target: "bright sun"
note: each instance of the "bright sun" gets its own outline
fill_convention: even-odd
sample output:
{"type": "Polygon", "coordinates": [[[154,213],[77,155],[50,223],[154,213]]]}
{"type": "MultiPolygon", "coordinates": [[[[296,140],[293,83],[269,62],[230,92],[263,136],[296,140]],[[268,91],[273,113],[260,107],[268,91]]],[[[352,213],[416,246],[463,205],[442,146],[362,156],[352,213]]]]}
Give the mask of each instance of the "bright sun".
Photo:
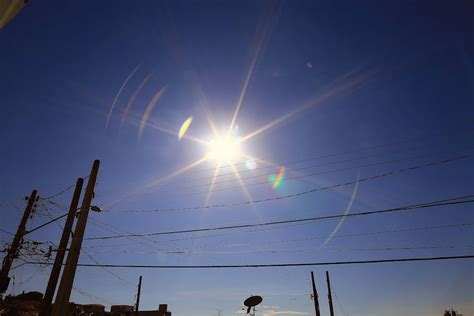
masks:
{"type": "Polygon", "coordinates": [[[230,163],[234,162],[240,158],[243,154],[240,147],[241,139],[231,136],[227,136],[223,137],[219,136],[212,140],[209,144],[209,151],[206,155],[207,160],[214,160],[218,163],[230,163]]]}

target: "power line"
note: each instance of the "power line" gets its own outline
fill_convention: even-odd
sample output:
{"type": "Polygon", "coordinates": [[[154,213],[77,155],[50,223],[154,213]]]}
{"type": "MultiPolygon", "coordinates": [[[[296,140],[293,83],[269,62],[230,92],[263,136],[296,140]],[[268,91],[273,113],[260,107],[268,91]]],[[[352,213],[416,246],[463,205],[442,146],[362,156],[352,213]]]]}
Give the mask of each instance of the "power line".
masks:
{"type": "MultiPolygon", "coordinates": [[[[105,230],[116,234],[118,233],[133,234],[131,232],[113,227],[113,226],[109,225],[95,219],[89,219],[91,220],[91,224],[95,225],[95,226],[105,230]]],[[[158,251],[166,251],[165,249],[161,249],[156,247],[155,246],[148,243],[138,241],[132,238],[128,237],[123,237],[137,244],[142,245],[155,250],[158,251]]],[[[140,240],[141,239],[147,242],[155,243],[159,243],[159,241],[157,241],[147,238],[140,236],[140,240]]]]}
{"type": "Polygon", "coordinates": [[[106,272],[121,282],[127,285],[128,286],[133,286],[133,284],[129,281],[121,277],[115,273],[111,271],[105,267],[102,267],[100,262],[99,262],[90,254],[84,249],[82,249],[82,250],[90,260],[94,262],[99,266],[106,272]]]}
{"type": "MultiPolygon", "coordinates": [[[[398,145],[420,141],[427,140],[431,139],[437,136],[444,136],[444,133],[435,133],[425,136],[423,136],[405,140],[388,143],[365,147],[360,148],[352,150],[329,154],[315,156],[303,159],[296,160],[279,163],[277,164],[281,165],[285,165],[304,162],[317,159],[338,156],[366,151],[381,148],[390,147],[398,145]]],[[[466,128],[459,132],[469,132],[474,131],[474,128],[466,128]]],[[[212,171],[215,169],[213,168],[209,168],[205,169],[199,170],[196,172],[212,171]]],[[[241,162],[233,164],[234,166],[243,165],[245,164],[245,162],[241,162]]],[[[255,159],[256,161],[271,162],[267,160],[263,159],[255,159]]],[[[232,165],[230,164],[221,166],[221,168],[231,167],[232,165]]],[[[261,169],[261,168],[257,168],[253,170],[261,169]]],[[[262,167],[263,168],[267,167],[262,167]]]]}
{"type": "Polygon", "coordinates": [[[78,293],[84,296],[92,299],[96,301],[97,302],[105,303],[109,305],[113,305],[113,303],[105,299],[89,293],[85,291],[82,289],[75,287],[71,288],[78,293]]]}
{"type": "Polygon", "coordinates": [[[204,209],[209,209],[225,207],[229,207],[247,205],[279,200],[295,197],[302,196],[307,194],[339,187],[346,186],[362,182],[378,179],[397,174],[424,168],[427,167],[439,165],[472,157],[472,155],[470,154],[456,157],[423,164],[401,169],[391,171],[364,178],[361,178],[355,181],[350,181],[329,186],[316,188],[292,194],[275,197],[248,201],[239,202],[224,204],[219,204],[203,206],[198,206],[178,208],[173,208],[149,210],[136,210],[116,211],[114,212],[131,213],[147,213],[154,212],[177,211],[184,211],[204,209]]]}
{"type": "MultiPolygon", "coordinates": [[[[459,224],[444,225],[432,226],[425,226],[412,228],[387,230],[371,232],[340,234],[334,236],[333,238],[344,238],[351,237],[368,236],[381,234],[406,232],[428,230],[437,229],[456,228],[471,227],[473,223],[463,223],[459,224]]],[[[290,239],[267,241],[252,243],[223,244],[194,247],[193,251],[200,249],[200,250],[205,249],[228,248],[235,247],[260,246],[264,246],[276,244],[289,243],[304,241],[319,240],[323,240],[327,239],[328,235],[326,236],[314,236],[296,239],[290,239]]],[[[88,248],[99,248],[122,247],[127,247],[132,244],[116,244],[114,245],[105,245],[91,246],[88,248]]],[[[100,254],[119,253],[129,253],[132,251],[121,251],[112,250],[106,251],[99,252],[100,254]]],[[[166,253],[181,253],[170,249],[166,253]]],[[[157,251],[153,252],[139,252],[142,253],[157,253],[157,251]]],[[[159,241],[163,243],[168,241],[159,241]]]]}
{"type": "Polygon", "coordinates": [[[94,237],[84,238],[87,240],[100,240],[118,238],[152,236],[199,232],[235,229],[266,226],[302,222],[316,221],[323,220],[336,219],[346,217],[351,217],[362,216],[385,213],[427,208],[434,207],[470,203],[474,202],[474,199],[466,200],[474,197],[474,195],[470,195],[466,196],[435,201],[421,204],[417,204],[399,207],[373,211],[368,211],[356,213],[323,216],[279,221],[251,224],[234,225],[209,228],[202,228],[170,231],[139,234],[120,235],[110,236],[94,237]]]}
{"type": "MultiPolygon", "coordinates": [[[[34,228],[27,231],[26,231],[24,235],[30,234],[31,233],[54,222],[55,222],[67,216],[69,214],[67,213],[62,215],[61,215],[55,218],[53,218],[49,221],[34,228]]],[[[51,218],[51,215],[47,215],[47,216],[51,218]]]]}
{"type": "Polygon", "coordinates": [[[15,234],[5,230],[1,229],[0,228],[0,232],[10,235],[15,236],[15,234]]]}
{"type": "MultiPolygon", "coordinates": [[[[392,153],[398,153],[409,152],[417,150],[421,148],[428,147],[433,147],[433,144],[421,146],[407,148],[402,151],[398,150],[390,152],[384,152],[366,156],[355,157],[347,159],[332,161],[316,164],[308,165],[296,168],[292,168],[291,171],[298,171],[316,168],[335,164],[339,164],[361,160],[382,156],[392,153]]],[[[452,150],[446,150],[442,151],[421,155],[414,157],[406,158],[409,159],[413,159],[433,156],[434,155],[440,155],[440,154],[452,152],[452,150]]],[[[281,164],[262,167],[251,170],[240,170],[238,174],[264,169],[274,168],[279,166],[288,165],[283,163],[281,164]]],[[[263,177],[272,175],[275,172],[271,173],[266,173],[254,175],[246,177],[241,177],[240,181],[241,180],[245,180],[263,177]]],[[[204,187],[211,186],[211,183],[202,183],[204,184],[191,185],[179,186],[182,188],[187,188],[204,187]]],[[[239,182],[239,179],[226,179],[228,180],[216,181],[215,180],[214,185],[225,183],[239,182]]],[[[214,178],[214,176],[199,178],[190,180],[186,182],[195,182],[208,179],[214,178]]],[[[216,175],[215,179],[230,175],[234,175],[234,172],[225,173],[216,175]]],[[[472,143],[465,144],[461,143],[463,150],[465,145],[471,145],[472,143]]],[[[393,162],[403,161],[402,159],[398,159],[393,162]]],[[[436,146],[437,148],[440,146],[436,146]]]]}
{"type": "MultiPolygon", "coordinates": [[[[437,156],[443,154],[450,152],[448,151],[440,151],[442,152],[433,153],[422,155],[414,156],[391,160],[387,160],[379,162],[375,162],[367,164],[336,169],[307,174],[293,176],[291,177],[285,177],[285,181],[293,180],[327,174],[340,172],[360,169],[361,168],[372,167],[387,164],[399,163],[400,162],[414,160],[422,158],[437,156]]],[[[191,192],[185,195],[192,195],[208,193],[230,190],[230,189],[248,187],[261,185],[268,184],[268,181],[253,183],[235,185],[211,190],[191,192]]],[[[264,174],[245,178],[237,179],[226,180],[226,181],[215,182],[214,185],[227,182],[235,182],[252,178],[256,178],[273,175],[274,173],[270,174],[264,174]]],[[[293,169],[291,171],[296,171],[316,167],[314,166],[310,166],[306,167],[293,169]]],[[[198,186],[196,187],[207,186],[211,186],[207,184],[198,186]]],[[[350,161],[349,159],[344,162],[350,161]]]]}
{"type": "MultiPolygon", "coordinates": [[[[89,255],[96,254],[127,253],[154,254],[158,253],[179,254],[190,254],[194,255],[208,253],[210,252],[201,252],[196,250],[236,247],[259,246],[264,246],[276,244],[315,240],[321,239],[325,239],[329,236],[313,236],[304,238],[267,241],[252,243],[224,244],[195,247],[192,250],[188,249],[182,249],[178,250],[172,249],[160,249],[152,247],[155,251],[123,250],[116,250],[93,252],[88,252],[89,255]]],[[[410,228],[386,230],[370,232],[339,234],[333,238],[340,238],[366,236],[381,234],[406,232],[428,230],[437,229],[456,228],[471,227],[474,223],[462,223],[458,224],[431,226],[426,226],[410,228]]],[[[453,246],[422,246],[420,247],[401,247],[395,248],[391,247],[381,248],[331,248],[325,248],[328,250],[374,251],[379,250],[404,250],[427,249],[440,249],[444,248],[453,249],[459,247],[453,246]]],[[[264,251],[253,250],[249,252],[269,252],[273,253],[280,252],[300,252],[314,250],[314,248],[302,248],[304,249],[290,250],[281,249],[264,251]]],[[[103,245],[89,246],[88,248],[97,249],[95,248],[126,247],[131,246],[131,244],[114,244],[112,245],[103,245]]],[[[216,254],[231,253],[243,253],[241,252],[211,252],[216,254]]],[[[148,239],[152,242],[157,242],[161,243],[168,242],[168,240],[159,241],[148,239]]],[[[201,237],[192,237],[188,238],[182,238],[178,240],[187,240],[201,237]]],[[[219,235],[210,235],[213,236],[221,236],[219,235]]],[[[148,247],[148,245],[142,244],[148,247]]]]}
{"type": "MultiPolygon", "coordinates": [[[[343,238],[352,237],[367,236],[383,234],[407,232],[427,230],[437,229],[469,227],[473,225],[472,223],[462,223],[460,224],[443,225],[433,226],[425,226],[412,228],[387,230],[371,232],[356,233],[340,234],[333,236],[333,238],[343,238]]],[[[330,236],[328,235],[324,236],[313,236],[304,238],[294,239],[288,239],[268,241],[253,243],[226,244],[212,245],[208,246],[196,247],[193,249],[213,249],[225,247],[259,246],[265,246],[275,244],[288,243],[304,241],[317,240],[325,240],[330,236]]]]}
{"type": "MultiPolygon", "coordinates": [[[[432,250],[447,249],[451,250],[456,249],[470,249],[474,248],[473,245],[460,246],[452,245],[432,245],[430,246],[414,246],[392,247],[359,248],[354,248],[350,247],[346,248],[330,247],[320,248],[322,247],[313,247],[294,249],[261,249],[237,251],[196,251],[193,249],[187,249],[183,251],[160,251],[160,253],[183,255],[207,255],[211,254],[222,255],[245,254],[257,254],[268,253],[272,254],[291,253],[299,253],[319,251],[337,251],[344,252],[351,251],[358,252],[391,251],[400,251],[423,250],[432,250]]],[[[93,254],[108,254],[112,253],[129,254],[156,254],[159,252],[153,251],[123,250],[122,251],[100,252],[93,254]]]]}
{"type": "MultiPolygon", "coordinates": [[[[67,192],[76,186],[73,184],[66,187],[62,190],[50,196],[46,197],[40,197],[40,199],[45,200],[49,200],[53,198],[55,198],[67,192]]],[[[84,180],[89,178],[89,175],[83,178],[84,180]]]]}
{"type": "MultiPolygon", "coordinates": [[[[462,256],[449,256],[427,257],[398,258],[394,259],[359,260],[353,261],[305,262],[307,263],[285,263],[263,264],[244,264],[222,265],[132,265],[110,264],[103,264],[99,265],[95,264],[77,264],[81,267],[97,267],[120,268],[138,268],[142,269],[146,268],[157,269],[212,269],[235,268],[265,268],[292,267],[315,266],[346,265],[366,264],[389,263],[430,261],[451,260],[455,260],[474,259],[474,255],[464,255],[462,256]]],[[[52,263],[34,262],[28,262],[28,264],[50,265],[52,263]]]]}
{"type": "Polygon", "coordinates": [[[345,311],[335,291],[333,285],[332,287],[332,292],[333,292],[335,296],[340,309],[342,313],[342,314],[347,316],[348,315],[345,311]]]}

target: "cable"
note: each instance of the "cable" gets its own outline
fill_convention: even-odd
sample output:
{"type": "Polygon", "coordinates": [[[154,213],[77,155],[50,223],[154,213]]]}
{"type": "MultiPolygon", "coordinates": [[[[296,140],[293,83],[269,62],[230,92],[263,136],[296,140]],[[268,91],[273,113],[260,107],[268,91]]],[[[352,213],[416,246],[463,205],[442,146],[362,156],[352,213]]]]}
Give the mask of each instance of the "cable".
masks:
{"type": "MultiPolygon", "coordinates": [[[[323,155],[315,156],[303,159],[284,162],[282,163],[278,163],[278,165],[286,165],[308,161],[322,158],[326,158],[343,155],[361,152],[369,150],[381,148],[388,147],[425,140],[433,138],[436,136],[444,136],[444,133],[435,133],[430,135],[413,138],[395,142],[376,145],[367,147],[363,147],[358,149],[323,155]]],[[[196,172],[212,171],[215,169],[213,168],[209,168],[205,169],[199,170],[196,172]]],[[[467,128],[462,130],[462,132],[469,132],[474,131],[474,128],[467,128]]],[[[241,162],[233,164],[234,166],[243,165],[245,164],[245,162],[241,162]]],[[[256,161],[271,162],[267,160],[263,159],[255,159],[256,161]]],[[[231,167],[232,165],[230,164],[221,166],[221,168],[231,167]]],[[[253,169],[257,170],[265,167],[253,169]]]]}
{"type": "Polygon", "coordinates": [[[15,234],[5,230],[1,229],[0,228],[0,232],[13,236],[15,236],[15,234]]]}
{"type": "MultiPolygon", "coordinates": [[[[416,231],[429,230],[435,229],[456,228],[469,227],[473,225],[473,223],[464,223],[460,224],[445,225],[433,226],[425,226],[412,228],[402,229],[396,229],[380,231],[370,232],[357,233],[341,234],[336,235],[332,238],[341,238],[352,237],[367,236],[383,234],[392,233],[396,233],[416,231]]],[[[267,241],[252,243],[225,244],[196,247],[193,249],[213,249],[227,247],[261,246],[265,246],[275,244],[290,243],[295,242],[315,240],[325,240],[330,236],[328,235],[324,236],[315,236],[303,238],[295,239],[289,239],[279,240],[267,241]]]]}
{"type": "Polygon", "coordinates": [[[335,296],[339,307],[343,315],[348,315],[345,311],[336,293],[334,289],[334,285],[332,285],[332,292],[333,292],[335,296]]]}
{"type": "MultiPolygon", "coordinates": [[[[297,171],[312,169],[319,167],[330,165],[350,162],[367,159],[375,157],[383,156],[392,153],[401,153],[397,150],[394,152],[385,152],[372,155],[359,157],[355,157],[348,159],[341,160],[309,165],[291,169],[292,172],[297,171]]],[[[225,183],[237,182],[241,180],[245,180],[269,176],[274,174],[274,172],[270,173],[267,173],[249,176],[247,177],[241,177],[241,179],[230,179],[219,181],[215,181],[214,185],[225,183]]],[[[428,154],[420,155],[403,159],[394,160],[393,162],[420,158],[429,157],[446,153],[454,151],[451,149],[428,154]]],[[[211,186],[211,183],[202,183],[204,184],[190,185],[181,186],[178,188],[187,188],[206,187],[211,186]]],[[[428,146],[424,145],[426,146],[421,146],[408,148],[403,151],[410,152],[421,148],[428,147],[432,147],[433,145],[428,146]]],[[[202,180],[214,178],[214,176],[204,177],[206,178],[193,179],[186,182],[195,182],[199,180],[202,180]]],[[[216,179],[225,176],[230,175],[234,175],[234,172],[220,174],[215,176],[216,179]]],[[[285,164],[276,165],[262,167],[258,169],[265,169],[279,167],[285,164]]],[[[252,170],[242,170],[238,171],[240,174],[257,170],[256,168],[252,170]]],[[[465,144],[461,143],[464,150],[466,145],[471,145],[472,143],[465,144]]]]}
{"type": "Polygon", "coordinates": [[[285,220],[253,224],[247,224],[207,228],[203,228],[158,232],[139,234],[120,235],[110,236],[94,237],[84,238],[87,240],[100,240],[118,238],[120,238],[150,236],[165,235],[211,231],[235,229],[245,228],[266,226],[283,224],[301,222],[315,221],[332,219],[336,219],[344,217],[352,217],[369,215],[418,209],[434,207],[470,203],[474,202],[474,199],[461,201],[458,200],[473,198],[474,195],[468,195],[468,196],[445,199],[421,204],[417,204],[399,207],[373,211],[368,211],[356,213],[333,215],[287,220],[285,220]]]}
{"type": "Polygon", "coordinates": [[[102,268],[102,269],[115,278],[128,286],[133,286],[133,284],[129,281],[119,276],[113,272],[109,270],[105,267],[88,253],[85,249],[81,249],[86,255],[89,259],[102,268]]]}
{"type": "MultiPolygon", "coordinates": [[[[325,171],[314,173],[293,176],[291,177],[285,177],[285,181],[293,180],[327,174],[360,169],[361,168],[377,166],[387,164],[397,163],[405,161],[414,160],[427,157],[431,157],[446,153],[449,151],[441,151],[443,152],[432,153],[424,155],[413,156],[404,158],[371,163],[363,165],[342,168],[325,171]]],[[[247,187],[267,184],[269,183],[266,181],[254,183],[235,185],[211,190],[203,191],[199,191],[187,193],[184,195],[193,195],[223,191],[230,190],[230,189],[247,187]]],[[[233,179],[219,182],[215,182],[214,185],[221,183],[228,182],[234,182],[243,180],[248,179],[254,177],[247,177],[249,178],[233,179]]],[[[262,176],[269,176],[273,174],[262,174],[264,175],[254,176],[256,178],[262,176]]],[[[302,169],[306,169],[306,167],[297,169],[293,169],[290,171],[297,171],[302,169]]],[[[309,166],[310,169],[314,166],[309,166]]]]}
{"type": "MultiPolygon", "coordinates": [[[[260,246],[264,246],[276,244],[288,243],[315,240],[322,240],[327,239],[328,236],[314,236],[310,237],[295,239],[277,240],[252,243],[222,244],[194,247],[191,252],[186,248],[186,252],[190,253],[198,249],[211,249],[226,248],[237,247],[260,246]]],[[[334,236],[334,238],[339,238],[354,237],[375,235],[380,234],[395,233],[415,231],[428,230],[434,229],[457,228],[469,227],[473,225],[473,223],[464,223],[458,224],[432,226],[426,226],[411,228],[380,231],[359,233],[339,234],[334,236]]],[[[89,248],[126,247],[130,246],[130,244],[116,244],[114,245],[108,245],[90,246],[89,248]]],[[[100,254],[123,253],[130,253],[133,251],[118,251],[113,250],[98,252],[100,254]]],[[[171,249],[164,252],[175,254],[184,252],[177,252],[171,249]]],[[[158,252],[140,252],[138,253],[156,253],[158,252]]]]}
{"type": "Polygon", "coordinates": [[[67,216],[69,214],[67,213],[64,214],[58,217],[54,218],[47,222],[25,232],[24,235],[26,235],[31,233],[41,228],[46,226],[63,218],[67,216]]]}
{"type": "MultiPolygon", "coordinates": [[[[134,234],[128,231],[115,228],[110,225],[106,224],[95,219],[90,219],[92,224],[100,228],[113,233],[117,234],[117,232],[121,233],[120,232],[128,234],[134,234]],[[107,227],[107,226],[112,228],[113,229],[107,228],[107,227]]],[[[157,251],[161,251],[166,252],[166,250],[165,249],[161,249],[149,244],[142,242],[140,242],[136,240],[129,237],[123,237],[137,244],[145,246],[153,249],[157,251]]],[[[140,236],[141,239],[150,242],[155,243],[159,243],[159,241],[157,241],[140,236]]],[[[175,248],[178,249],[180,248],[175,248]]]]}
{"type": "Polygon", "coordinates": [[[105,299],[94,295],[86,292],[86,291],[83,290],[74,286],[71,288],[78,293],[84,296],[92,299],[96,301],[97,302],[105,303],[109,305],[113,305],[113,303],[105,299]]]}
{"type": "MultiPolygon", "coordinates": [[[[76,184],[73,184],[68,186],[62,190],[58,192],[57,193],[47,197],[40,197],[41,200],[49,200],[53,198],[55,198],[65,193],[75,187],[76,184]]],[[[83,178],[84,180],[89,178],[89,175],[83,178]]]]}
{"type": "MultiPolygon", "coordinates": [[[[327,247],[323,248],[319,247],[312,247],[296,249],[261,249],[238,251],[196,251],[193,249],[187,249],[183,251],[165,251],[164,253],[170,254],[189,255],[204,255],[215,254],[219,255],[250,254],[259,254],[268,253],[272,254],[291,253],[299,253],[319,251],[338,251],[345,252],[349,251],[360,252],[385,251],[396,251],[427,250],[450,249],[450,250],[457,249],[470,249],[474,248],[473,245],[462,246],[450,245],[433,245],[431,246],[415,246],[393,247],[363,248],[347,248],[327,247]]],[[[108,254],[112,253],[129,254],[157,254],[158,252],[151,251],[123,250],[122,251],[104,252],[93,253],[96,254],[108,254]]]]}
{"type": "Polygon", "coordinates": [[[256,200],[239,202],[225,204],[221,204],[202,206],[198,206],[179,208],[156,209],[147,211],[143,210],[137,211],[116,211],[114,212],[129,213],[148,213],[153,212],[176,211],[184,211],[204,209],[209,209],[225,207],[229,207],[253,204],[272,201],[285,199],[305,195],[311,193],[339,187],[351,185],[357,183],[373,180],[404,172],[411,171],[437,165],[439,165],[472,157],[470,154],[456,157],[419,165],[411,167],[395,170],[380,174],[344,183],[341,183],[329,186],[316,188],[292,194],[275,197],[256,200]]]}
{"type": "MultiPolygon", "coordinates": [[[[234,268],[262,268],[285,267],[323,266],[338,265],[370,264],[383,263],[413,262],[422,261],[456,260],[474,259],[474,255],[465,255],[461,256],[450,256],[428,257],[419,257],[405,258],[387,259],[365,260],[347,261],[317,262],[295,263],[285,263],[263,264],[243,264],[221,265],[131,265],[109,264],[103,264],[99,265],[95,264],[78,264],[79,267],[97,267],[120,268],[138,268],[142,269],[146,268],[157,269],[211,269],[234,268]]],[[[28,264],[42,264],[51,265],[51,263],[33,262],[28,262],[28,264]]]]}

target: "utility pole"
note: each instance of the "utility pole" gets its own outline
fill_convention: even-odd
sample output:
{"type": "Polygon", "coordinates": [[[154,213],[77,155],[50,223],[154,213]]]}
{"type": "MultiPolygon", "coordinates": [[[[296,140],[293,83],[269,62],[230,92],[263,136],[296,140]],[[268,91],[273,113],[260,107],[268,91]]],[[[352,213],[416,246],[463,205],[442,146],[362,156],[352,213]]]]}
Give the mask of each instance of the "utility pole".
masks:
{"type": "Polygon", "coordinates": [[[139,276],[139,279],[137,293],[136,303],[135,310],[135,315],[138,316],[139,312],[139,307],[141,292],[142,276],[139,276]]]}
{"type": "Polygon", "coordinates": [[[315,312],[316,316],[321,316],[320,311],[319,303],[319,299],[317,291],[315,282],[314,275],[313,271],[311,271],[312,286],[313,294],[312,296],[314,301],[315,312]]]}
{"type": "Polygon", "coordinates": [[[84,196],[71,244],[62,276],[55,302],[52,312],[52,316],[60,316],[67,315],[68,311],[68,305],[71,293],[78,261],[87,222],[88,215],[94,193],[94,189],[98,173],[100,162],[99,160],[95,160],[93,164],[84,196]]]}
{"type": "Polygon", "coordinates": [[[46,316],[51,315],[51,304],[55,293],[61,270],[66,251],[69,241],[70,236],[72,231],[73,225],[74,220],[78,206],[79,201],[84,180],[82,178],[78,178],[76,184],[74,193],[71,201],[69,210],[64,228],[62,234],[55,258],[55,259],[43,300],[41,312],[41,316],[46,316]]]}
{"type": "Polygon", "coordinates": [[[26,229],[26,224],[30,216],[34,203],[37,198],[37,190],[33,190],[28,200],[28,202],[17,230],[12,243],[8,250],[8,252],[3,261],[2,265],[2,269],[0,272],[0,293],[5,293],[7,290],[10,282],[10,278],[8,276],[13,262],[15,258],[17,258],[18,254],[26,229]]]}
{"type": "Polygon", "coordinates": [[[333,306],[331,290],[329,274],[327,270],[326,272],[326,276],[328,291],[328,299],[330,311],[330,316],[334,316],[334,310],[333,306]]]}

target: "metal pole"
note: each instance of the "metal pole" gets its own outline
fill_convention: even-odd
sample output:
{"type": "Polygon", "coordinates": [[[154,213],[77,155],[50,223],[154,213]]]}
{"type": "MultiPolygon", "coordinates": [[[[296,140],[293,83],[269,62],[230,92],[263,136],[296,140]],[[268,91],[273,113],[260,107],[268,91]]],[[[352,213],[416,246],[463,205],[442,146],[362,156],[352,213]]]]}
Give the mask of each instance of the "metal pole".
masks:
{"type": "Polygon", "coordinates": [[[329,275],[328,271],[326,271],[326,276],[328,291],[328,299],[330,311],[330,316],[334,316],[334,311],[332,299],[331,289],[329,275]]]}
{"type": "Polygon", "coordinates": [[[312,287],[313,292],[313,296],[315,311],[316,316],[321,316],[320,312],[319,299],[317,291],[315,282],[314,275],[313,271],[311,271],[312,287]]]}
{"type": "Polygon", "coordinates": [[[23,215],[12,243],[8,250],[8,252],[3,261],[2,265],[2,269],[0,272],[0,293],[5,293],[7,290],[10,282],[10,278],[8,276],[14,259],[18,257],[18,253],[26,230],[26,224],[29,218],[35,201],[37,196],[37,190],[33,190],[28,200],[28,202],[23,214],[23,215]]]}
{"type": "Polygon", "coordinates": [[[136,302],[135,315],[138,316],[139,314],[139,307],[141,291],[142,277],[143,276],[139,276],[139,280],[137,294],[136,302]]]}
{"type": "Polygon", "coordinates": [[[74,220],[78,206],[79,201],[84,180],[82,178],[78,178],[76,184],[74,193],[71,201],[69,210],[64,228],[62,234],[55,258],[55,259],[46,290],[43,301],[41,313],[41,316],[46,316],[51,314],[51,305],[53,298],[57,285],[59,278],[67,247],[72,230],[74,220]]]}
{"type": "Polygon", "coordinates": [[[71,294],[74,279],[83,239],[90,207],[92,199],[94,195],[94,189],[100,164],[100,160],[95,160],[93,164],[80,211],[70,248],[67,258],[66,263],[62,276],[52,313],[53,316],[62,316],[67,315],[69,299],[71,294]]]}

